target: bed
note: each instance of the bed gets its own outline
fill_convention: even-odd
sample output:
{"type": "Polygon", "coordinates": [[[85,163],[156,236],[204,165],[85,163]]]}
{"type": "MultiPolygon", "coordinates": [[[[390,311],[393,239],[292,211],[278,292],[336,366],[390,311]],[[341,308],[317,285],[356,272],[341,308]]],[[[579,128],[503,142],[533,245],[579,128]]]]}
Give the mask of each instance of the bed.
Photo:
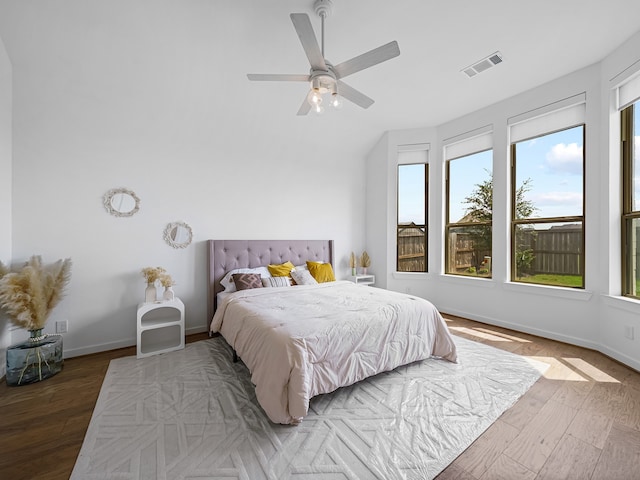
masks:
{"type": "Polygon", "coordinates": [[[333,242],[329,240],[264,241],[254,240],[210,240],[208,274],[210,332],[221,334],[250,370],[258,401],[272,422],[286,424],[299,424],[307,414],[310,399],[399,366],[434,356],[456,362],[456,347],[443,319],[431,303],[421,298],[341,280],[317,284],[275,288],[254,288],[225,293],[224,283],[230,271],[241,269],[255,269],[271,264],[282,264],[288,261],[301,268],[309,261],[333,265],[333,242]]]}

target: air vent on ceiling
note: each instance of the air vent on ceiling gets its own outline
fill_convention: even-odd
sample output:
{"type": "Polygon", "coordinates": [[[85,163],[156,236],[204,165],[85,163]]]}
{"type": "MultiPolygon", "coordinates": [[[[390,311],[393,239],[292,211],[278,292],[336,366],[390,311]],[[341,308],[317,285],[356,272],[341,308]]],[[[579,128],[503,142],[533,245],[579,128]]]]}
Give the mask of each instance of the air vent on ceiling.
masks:
{"type": "Polygon", "coordinates": [[[501,52],[496,52],[461,70],[464,73],[469,77],[472,77],[502,62],[503,61],[501,52]]]}

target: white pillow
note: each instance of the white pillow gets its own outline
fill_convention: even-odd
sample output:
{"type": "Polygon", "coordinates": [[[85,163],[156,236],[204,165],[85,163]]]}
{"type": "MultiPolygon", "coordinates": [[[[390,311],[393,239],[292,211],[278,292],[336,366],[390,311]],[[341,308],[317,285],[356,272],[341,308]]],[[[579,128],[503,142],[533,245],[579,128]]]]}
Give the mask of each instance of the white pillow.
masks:
{"type": "Polygon", "coordinates": [[[278,277],[272,277],[262,278],[262,283],[263,287],[291,287],[290,277],[280,276],[278,277]]]}
{"type": "Polygon", "coordinates": [[[266,266],[262,266],[255,268],[241,268],[232,270],[226,273],[224,277],[220,280],[220,284],[224,287],[224,292],[228,293],[236,291],[235,285],[233,281],[232,275],[236,273],[253,273],[260,274],[262,278],[271,277],[271,275],[266,266]]]}
{"type": "Polygon", "coordinates": [[[295,270],[291,272],[292,279],[293,278],[297,285],[309,285],[318,284],[318,283],[308,270],[295,270]]]}

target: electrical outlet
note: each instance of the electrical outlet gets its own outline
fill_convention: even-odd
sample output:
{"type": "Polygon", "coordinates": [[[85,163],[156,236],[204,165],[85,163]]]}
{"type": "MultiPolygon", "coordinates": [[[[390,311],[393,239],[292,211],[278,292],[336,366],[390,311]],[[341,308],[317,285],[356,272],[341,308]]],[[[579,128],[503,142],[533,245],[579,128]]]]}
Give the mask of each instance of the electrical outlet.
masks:
{"type": "Polygon", "coordinates": [[[67,333],[68,329],[68,325],[66,320],[62,321],[57,321],[56,324],[56,333],[58,334],[67,333]]]}
{"type": "Polygon", "coordinates": [[[624,328],[624,334],[625,338],[632,340],[634,339],[634,327],[632,326],[626,325],[624,328]]]}

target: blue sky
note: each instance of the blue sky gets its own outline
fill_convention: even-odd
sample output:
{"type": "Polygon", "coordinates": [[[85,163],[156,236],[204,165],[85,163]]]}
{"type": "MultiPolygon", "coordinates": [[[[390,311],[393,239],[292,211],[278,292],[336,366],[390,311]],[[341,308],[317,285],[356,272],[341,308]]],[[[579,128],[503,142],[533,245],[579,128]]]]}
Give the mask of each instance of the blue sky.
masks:
{"type": "MultiPolygon", "coordinates": [[[[531,179],[530,184],[531,189],[524,198],[533,202],[537,209],[532,216],[543,218],[563,216],[582,215],[583,144],[582,127],[575,127],[570,129],[517,143],[517,175],[516,180],[518,187],[527,179],[531,179]]],[[[488,178],[492,169],[492,150],[452,160],[450,164],[450,222],[457,222],[465,215],[467,205],[463,201],[478,185],[488,178]]],[[[413,199],[423,199],[424,191],[423,185],[424,177],[420,165],[404,165],[399,170],[399,185],[401,194],[399,200],[399,221],[421,223],[425,221],[421,202],[413,199]]],[[[640,175],[636,180],[637,203],[640,204],[640,175]]],[[[640,145],[638,139],[640,135],[640,122],[636,122],[636,145],[640,145]]]]}
{"type": "Polygon", "coordinates": [[[578,215],[583,215],[583,128],[578,126],[573,128],[516,144],[516,184],[519,188],[525,180],[530,179],[530,190],[526,193],[525,198],[533,202],[536,209],[532,216],[545,218],[578,215]]]}

